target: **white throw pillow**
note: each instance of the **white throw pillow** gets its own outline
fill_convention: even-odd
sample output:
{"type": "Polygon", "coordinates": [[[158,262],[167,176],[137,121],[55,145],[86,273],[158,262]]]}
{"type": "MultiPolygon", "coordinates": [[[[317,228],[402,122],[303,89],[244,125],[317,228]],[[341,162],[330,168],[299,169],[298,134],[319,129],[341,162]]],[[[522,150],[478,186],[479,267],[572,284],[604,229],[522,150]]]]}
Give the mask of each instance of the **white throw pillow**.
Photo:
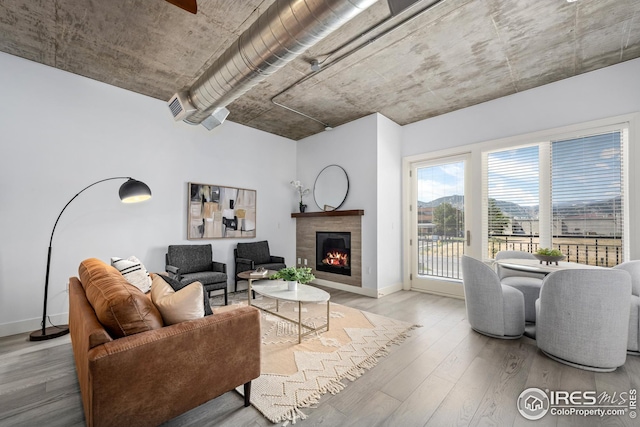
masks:
{"type": "Polygon", "coordinates": [[[111,265],[117,269],[125,278],[129,283],[137,287],[144,293],[150,292],[152,281],[148,272],[142,263],[134,255],[126,259],[115,257],[111,257],[111,265]]]}
{"type": "Polygon", "coordinates": [[[199,282],[194,282],[188,285],[176,292],[173,288],[160,277],[158,275],[154,275],[151,288],[151,299],[161,313],[165,325],[169,325],[195,319],[204,317],[203,290],[203,285],[199,282]]]}

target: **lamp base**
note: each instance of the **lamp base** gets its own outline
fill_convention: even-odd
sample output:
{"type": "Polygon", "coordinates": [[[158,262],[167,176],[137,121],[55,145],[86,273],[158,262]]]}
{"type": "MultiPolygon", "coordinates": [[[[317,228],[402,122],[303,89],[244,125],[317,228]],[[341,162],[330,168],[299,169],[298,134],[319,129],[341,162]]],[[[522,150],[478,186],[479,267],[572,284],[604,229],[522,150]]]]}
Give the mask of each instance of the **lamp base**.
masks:
{"type": "Polygon", "coordinates": [[[68,325],[60,325],[56,326],[45,328],[44,333],[43,333],[42,329],[35,331],[30,334],[30,341],[41,341],[56,338],[65,335],[69,333],[69,329],[68,325]]]}

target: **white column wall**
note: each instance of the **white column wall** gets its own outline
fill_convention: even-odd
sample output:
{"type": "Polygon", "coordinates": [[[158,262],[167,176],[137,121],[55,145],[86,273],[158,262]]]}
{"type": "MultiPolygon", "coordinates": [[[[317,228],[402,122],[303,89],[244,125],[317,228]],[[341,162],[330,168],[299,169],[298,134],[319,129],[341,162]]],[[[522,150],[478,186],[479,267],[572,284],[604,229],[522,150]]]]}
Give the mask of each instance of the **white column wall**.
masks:
{"type": "MultiPolygon", "coordinates": [[[[308,137],[298,142],[297,157],[297,176],[290,179],[298,179],[313,192],[313,186],[318,173],[326,166],[336,164],[344,168],[348,175],[350,188],[345,202],[339,210],[350,210],[363,209],[362,224],[362,288],[367,291],[367,295],[376,296],[378,287],[377,258],[377,143],[377,115],[373,114],[338,127],[332,130],[308,137]]],[[[309,211],[320,211],[313,198],[313,193],[304,199],[309,211]]],[[[290,206],[295,213],[299,207],[294,199],[290,206]]]]}
{"type": "Polygon", "coordinates": [[[402,225],[401,221],[402,215],[401,197],[402,183],[402,164],[401,160],[402,144],[402,127],[381,114],[377,114],[378,122],[377,192],[377,256],[378,292],[381,296],[402,289],[402,248],[401,239],[402,225]]]}

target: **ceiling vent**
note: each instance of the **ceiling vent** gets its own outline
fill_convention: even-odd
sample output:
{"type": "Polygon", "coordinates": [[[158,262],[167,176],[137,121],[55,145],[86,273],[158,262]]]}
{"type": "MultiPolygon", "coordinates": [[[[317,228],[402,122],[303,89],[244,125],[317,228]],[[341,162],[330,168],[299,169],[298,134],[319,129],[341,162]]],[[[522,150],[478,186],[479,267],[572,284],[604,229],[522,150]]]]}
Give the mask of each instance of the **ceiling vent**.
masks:
{"type": "Polygon", "coordinates": [[[173,96],[168,102],[169,107],[173,116],[176,121],[183,120],[196,111],[196,109],[192,106],[188,100],[188,92],[181,92],[173,95],[173,96]]]}
{"type": "Polygon", "coordinates": [[[209,68],[186,92],[175,94],[168,102],[174,118],[193,125],[203,123],[209,129],[214,129],[216,122],[222,123],[229,112],[225,107],[272,74],[376,2],[376,0],[276,0],[209,68]]]}

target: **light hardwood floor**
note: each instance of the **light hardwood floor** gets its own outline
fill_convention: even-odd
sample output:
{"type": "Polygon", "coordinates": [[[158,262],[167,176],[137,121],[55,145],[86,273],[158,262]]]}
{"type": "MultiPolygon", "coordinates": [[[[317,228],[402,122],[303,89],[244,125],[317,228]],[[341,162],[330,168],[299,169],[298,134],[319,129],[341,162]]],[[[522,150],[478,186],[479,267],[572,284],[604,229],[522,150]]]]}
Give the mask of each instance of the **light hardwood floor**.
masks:
{"type": "MultiPolygon", "coordinates": [[[[376,366],[354,382],[346,381],[347,387],[338,394],[324,396],[316,407],[303,409],[309,418],[297,422],[301,427],[324,426],[404,426],[474,426],[479,425],[502,426],[637,426],[639,422],[628,417],[610,417],[546,416],[538,421],[528,421],[518,414],[516,403],[518,395],[528,387],[555,390],[594,390],[611,394],[640,388],[640,357],[628,356],[626,364],[613,373],[594,373],[565,366],[547,358],[536,348],[535,341],[525,338],[510,341],[488,338],[472,331],[466,321],[464,301],[414,292],[402,291],[380,299],[368,298],[328,288],[333,302],[421,325],[405,342],[392,348],[388,356],[380,360],[376,366]]],[[[0,339],[0,426],[82,426],[84,421],[69,336],[42,343],[30,343],[24,334],[0,339]]],[[[166,426],[273,426],[254,407],[244,408],[242,397],[235,392],[230,392],[168,422],[166,426]]]]}

